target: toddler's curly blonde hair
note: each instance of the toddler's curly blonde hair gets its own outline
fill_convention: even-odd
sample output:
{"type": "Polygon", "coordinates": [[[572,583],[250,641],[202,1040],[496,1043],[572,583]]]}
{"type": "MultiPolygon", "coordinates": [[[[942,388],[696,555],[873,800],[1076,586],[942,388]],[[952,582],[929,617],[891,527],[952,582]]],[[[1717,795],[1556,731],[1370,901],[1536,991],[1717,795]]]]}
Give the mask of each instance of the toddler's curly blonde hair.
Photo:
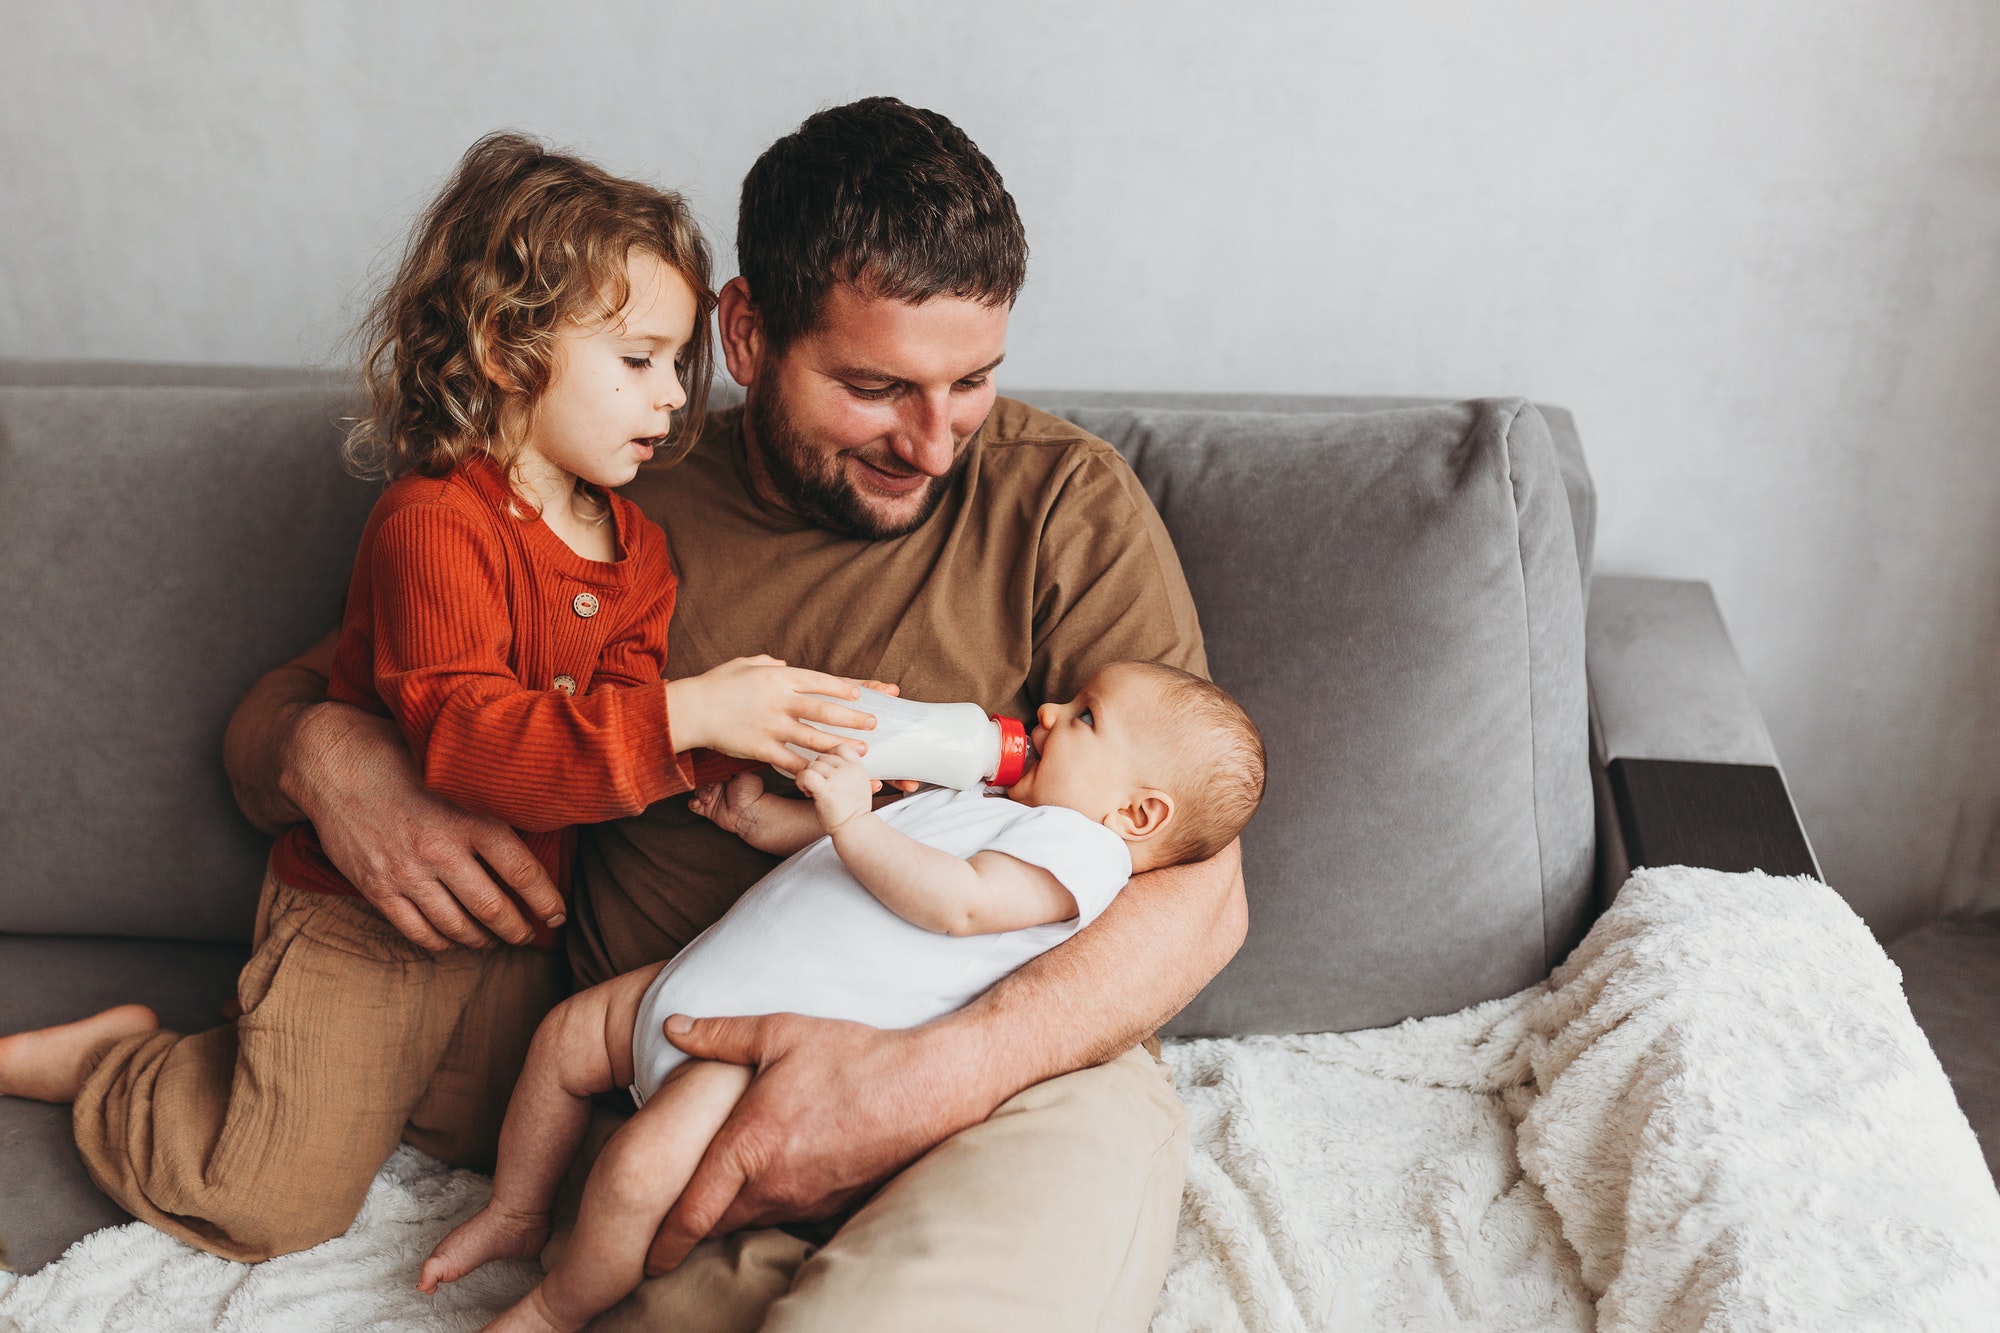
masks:
{"type": "Polygon", "coordinates": [[[391,480],[410,473],[441,477],[469,455],[487,452],[505,467],[518,449],[520,432],[553,379],[556,338],[565,323],[614,319],[629,297],[627,258],[634,248],[653,254],[683,276],[697,300],[697,326],[675,365],[688,398],[660,455],[669,464],[685,455],[702,428],[713,357],[707,322],[715,306],[709,249],[681,195],[613,176],[579,158],[551,151],[529,136],[502,132],[486,136],[468,148],[451,180],[422,217],[394,276],[374,302],[359,331],[367,408],[348,433],[342,455],[358,475],[391,480]]]}

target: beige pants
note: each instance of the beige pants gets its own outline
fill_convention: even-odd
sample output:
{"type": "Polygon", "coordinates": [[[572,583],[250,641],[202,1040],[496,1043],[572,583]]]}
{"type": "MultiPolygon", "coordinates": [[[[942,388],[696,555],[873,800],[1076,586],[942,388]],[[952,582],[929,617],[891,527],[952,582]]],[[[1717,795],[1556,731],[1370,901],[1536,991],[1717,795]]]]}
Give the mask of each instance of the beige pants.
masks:
{"type": "Polygon", "coordinates": [[[409,942],[363,900],[292,890],[267,875],[258,911],[254,954],[238,978],[239,1020],[192,1036],[159,1031],[122,1039],[99,1061],[74,1104],[73,1123],[80,1153],[98,1187],[133,1215],[214,1254],[248,1263],[303,1249],[346,1231],[378,1170],[400,1139],[456,1165],[489,1171],[507,1099],[540,1018],[561,995],[562,972],[554,954],[521,949],[427,951],[409,942]]]}
{"type": "MultiPolygon", "coordinates": [[[[702,1243],[674,1273],[649,1281],[590,1326],[605,1333],[744,1333],[762,1328],[770,1333],[896,1333],[1139,1330],[1146,1328],[1166,1271],[1177,1222],[1188,1141],[1186,1113],[1173,1093],[1167,1067],[1137,1047],[1110,1063],[1050,1080],[1014,1096],[983,1123],[957,1134],[902,1171],[819,1248],[780,1230],[760,1230],[702,1243]]],[[[588,1163],[617,1124],[601,1113],[565,1190],[554,1247],[562,1243],[588,1163]]]]}

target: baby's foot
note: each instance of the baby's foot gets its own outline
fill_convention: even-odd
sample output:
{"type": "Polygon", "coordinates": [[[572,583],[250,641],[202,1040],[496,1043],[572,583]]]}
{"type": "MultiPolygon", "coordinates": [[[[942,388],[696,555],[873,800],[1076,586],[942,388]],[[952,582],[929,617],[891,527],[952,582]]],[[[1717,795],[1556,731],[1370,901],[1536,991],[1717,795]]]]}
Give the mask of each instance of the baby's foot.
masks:
{"type": "Polygon", "coordinates": [[[433,1294],[441,1283],[453,1282],[489,1261],[506,1258],[533,1258],[540,1254],[550,1231],[548,1214],[521,1214],[491,1203],[447,1235],[435,1248],[420,1270],[418,1290],[433,1294]]]}
{"type": "Polygon", "coordinates": [[[106,1047],[122,1037],[160,1027],[156,1013],[143,1004],[121,1005],[75,1022],[0,1037],[0,1094],[58,1103],[72,1103],[106,1047]]]}
{"type": "Polygon", "coordinates": [[[559,1322],[541,1298],[543,1288],[539,1285],[485,1328],[481,1333],[574,1333],[582,1325],[559,1322]]]}

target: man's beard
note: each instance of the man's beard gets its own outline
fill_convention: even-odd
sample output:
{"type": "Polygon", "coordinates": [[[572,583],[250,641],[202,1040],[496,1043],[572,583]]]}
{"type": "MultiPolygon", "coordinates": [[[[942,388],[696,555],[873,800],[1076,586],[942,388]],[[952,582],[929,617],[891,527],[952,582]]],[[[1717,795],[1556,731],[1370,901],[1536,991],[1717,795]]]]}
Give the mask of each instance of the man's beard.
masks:
{"type": "Polygon", "coordinates": [[[746,406],[751,432],[750,448],[755,449],[775,494],[793,511],[830,531],[867,540],[884,540],[903,536],[922,526],[934,514],[967,462],[968,451],[959,451],[945,476],[930,479],[915,514],[898,521],[886,521],[869,508],[843,467],[838,453],[829,454],[816,448],[794,425],[779,401],[779,395],[767,388],[750,393],[746,406]]]}

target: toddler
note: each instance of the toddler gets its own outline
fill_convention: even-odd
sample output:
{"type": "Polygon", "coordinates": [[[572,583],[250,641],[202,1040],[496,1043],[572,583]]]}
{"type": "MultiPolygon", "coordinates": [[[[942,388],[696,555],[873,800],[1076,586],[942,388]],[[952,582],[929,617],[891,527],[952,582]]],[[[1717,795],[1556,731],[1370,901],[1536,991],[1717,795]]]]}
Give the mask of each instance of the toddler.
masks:
{"type": "MultiPolygon", "coordinates": [[[[710,368],[710,269],[706,247],[681,199],[504,133],[475,143],[423,218],[367,326],[370,411],[349,440],[349,458],[390,481],[361,535],[327,696],[395,720],[431,790],[514,825],[557,887],[568,886],[575,825],[622,816],[735,769],[697,746],[793,770],[804,763],[785,743],[825,751],[840,742],[807,721],[871,728],[869,716],[813,694],[857,698],[852,682],[764,658],[738,659],[697,677],[662,681],[676,586],[663,533],[614,492],[648,462],[670,463],[696,439],[710,368]]],[[[0,1039],[0,1091],[74,1102],[77,1142],[95,1182],[131,1213],[217,1255],[249,1262],[304,1248],[344,1231],[399,1137],[462,1166],[491,1163],[501,1110],[536,1023],[556,998],[560,969],[545,949],[422,950],[362,899],[302,823],[274,846],[257,915],[255,953],[238,980],[236,1021],[200,1035],[161,1032],[151,1010],[127,1005],[72,1025],[0,1039]]]]}
{"type": "Polygon", "coordinates": [[[439,1243],[419,1275],[426,1292],[495,1258],[535,1256],[547,1240],[552,1200],[587,1127],[591,1095],[627,1086],[641,1109],[609,1141],[588,1177],[574,1233],[542,1283],[490,1328],[576,1330],[638,1285],[653,1236],[754,1072],[739,1066],[687,1059],[663,1035],[667,1017],[794,1012],[891,1028],[912,1027],[948,1013],[1096,919],[1134,872],[1208,859],[1238,836],[1262,796],[1265,752],[1253,722],[1222,689],[1172,667],[1124,662],[1098,670],[1072,702],[1039,709],[1031,765],[1005,797],[933,788],[873,810],[870,781],[851,746],[818,755],[796,779],[804,801],[773,795],[749,772],[700,789],[690,807],[764,851],[789,856],[671,961],[636,970],[570,997],[542,1023],[508,1108],[491,1202],[439,1243]]]}

